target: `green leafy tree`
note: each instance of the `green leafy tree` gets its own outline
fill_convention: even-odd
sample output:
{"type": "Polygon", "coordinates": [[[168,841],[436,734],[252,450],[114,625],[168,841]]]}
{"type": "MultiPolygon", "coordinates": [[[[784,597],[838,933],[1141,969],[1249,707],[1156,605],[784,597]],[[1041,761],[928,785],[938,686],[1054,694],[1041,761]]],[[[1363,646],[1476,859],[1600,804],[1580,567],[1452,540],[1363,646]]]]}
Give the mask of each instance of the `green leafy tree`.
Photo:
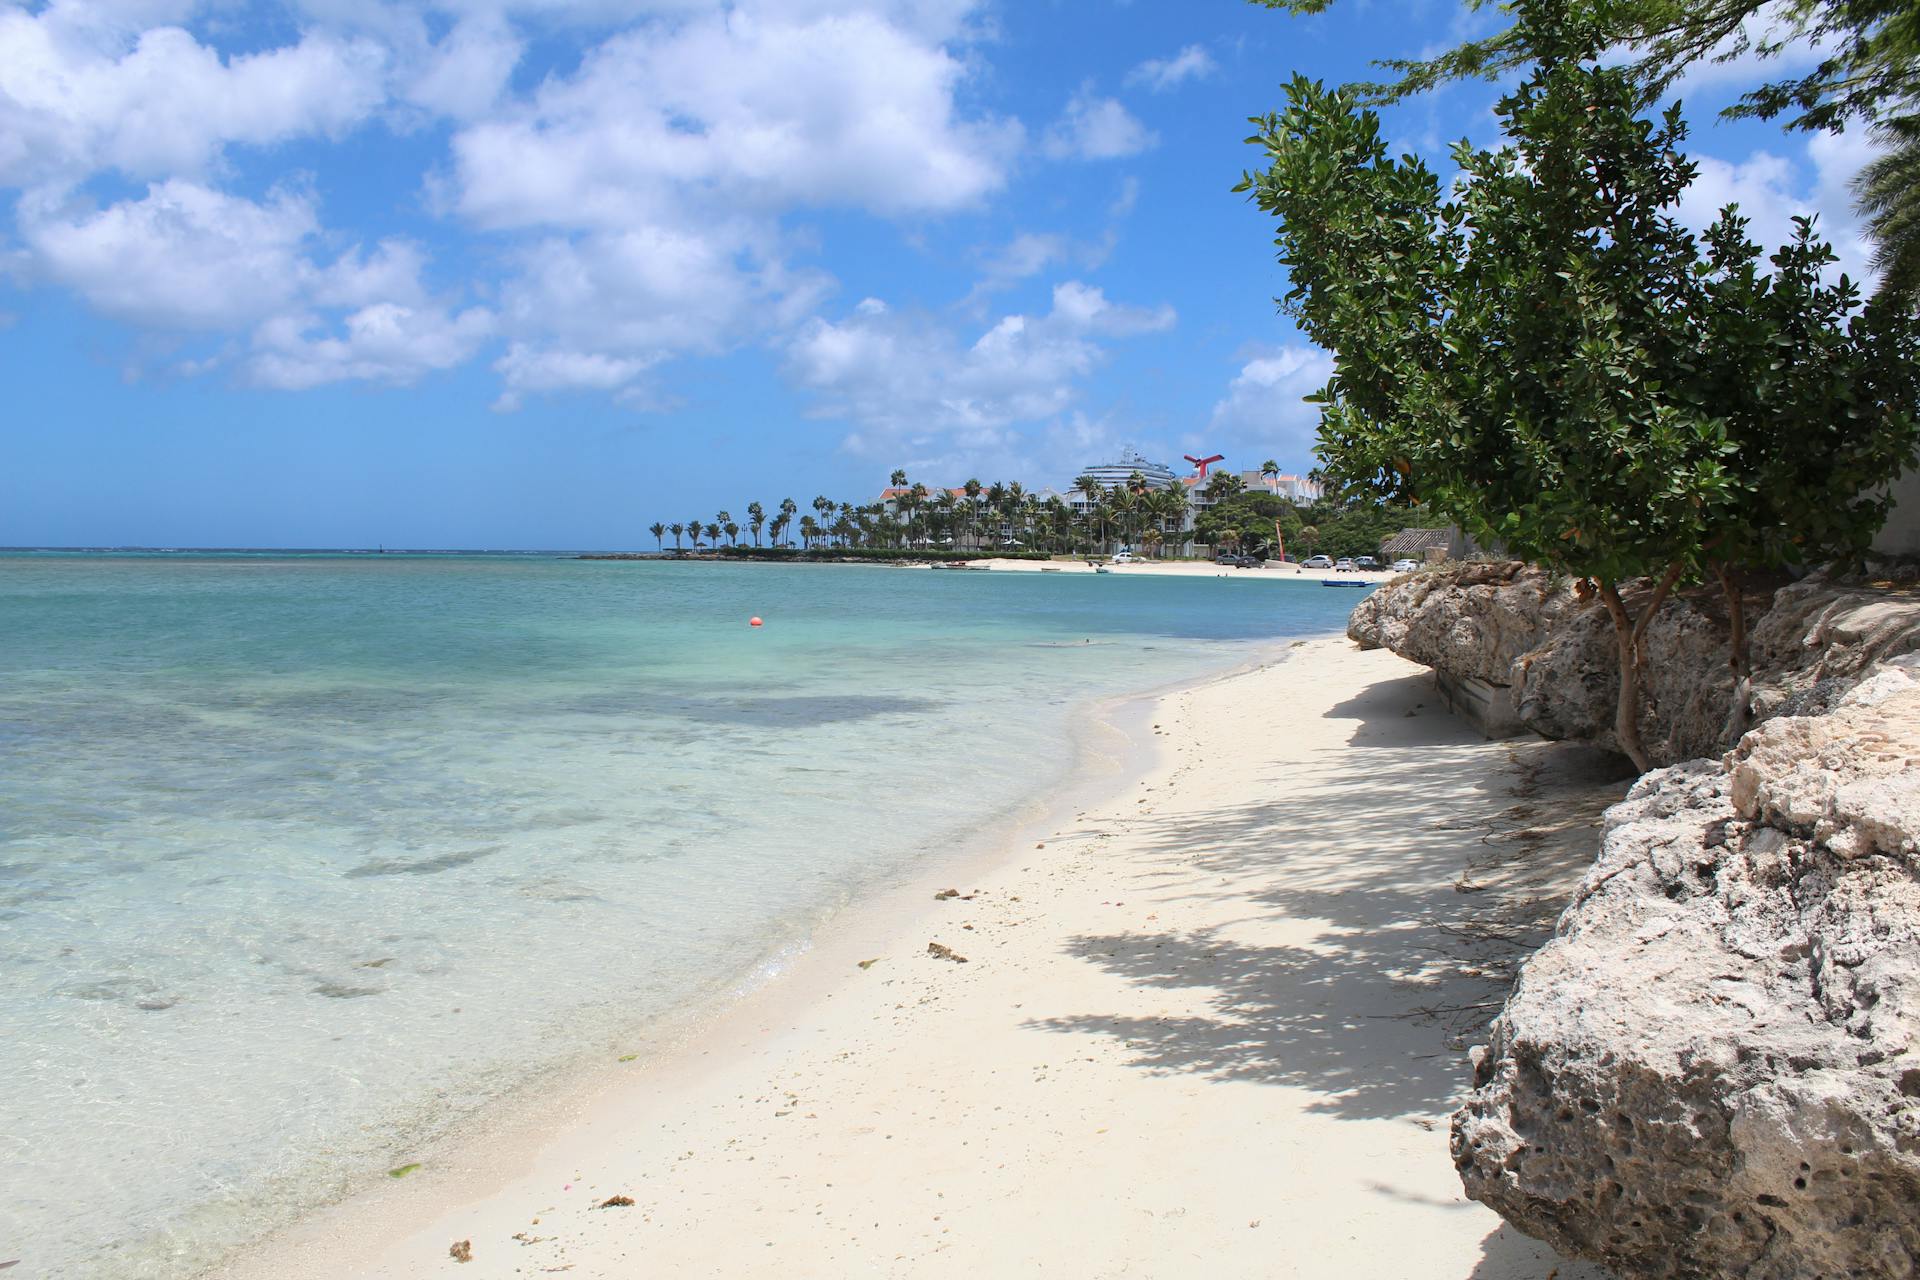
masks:
{"type": "MultiPolygon", "coordinates": [[[[1841,323],[1855,295],[1818,299],[1798,285],[1776,300],[1770,336],[1718,354],[1704,344],[1776,285],[1744,274],[1753,259],[1730,214],[1714,229],[1705,261],[1672,212],[1695,172],[1678,150],[1686,134],[1676,107],[1655,123],[1638,118],[1642,89],[1626,70],[1597,65],[1606,31],[1572,4],[1517,0],[1515,15],[1541,65],[1497,110],[1510,144],[1496,151],[1454,150],[1463,178],[1451,199],[1419,159],[1390,159],[1372,112],[1359,110],[1356,95],[1295,79],[1286,112],[1257,121],[1272,167],[1242,185],[1283,222],[1276,241],[1293,283],[1283,304],[1338,361],[1322,395],[1321,455],[1338,482],[1393,499],[1424,498],[1483,541],[1593,581],[1612,619],[1621,663],[1616,744],[1643,769],[1648,761],[1639,730],[1645,627],[1679,582],[1717,575],[1718,564],[1746,551],[1732,531],[1751,523],[1771,461],[1818,462],[1782,440],[1777,408],[1816,409],[1845,430],[1848,403],[1880,427],[1849,465],[1802,465],[1794,512],[1854,501],[1863,477],[1889,478],[1912,449],[1913,412],[1891,363],[1912,341],[1889,306],[1841,323]],[[1796,332],[1834,344],[1839,367],[1866,380],[1813,406],[1760,377],[1768,362],[1795,364],[1796,332]],[[1757,381],[1768,410],[1731,418],[1721,385],[1732,376],[1757,381]],[[1643,576],[1655,585],[1629,599],[1622,586],[1643,576]]],[[[1802,552],[1852,541],[1861,525],[1845,520],[1820,533],[1802,520],[1802,552]]]]}
{"type": "MultiPolygon", "coordinates": [[[[1754,55],[1763,64],[1797,41],[1817,43],[1822,60],[1804,74],[1764,83],[1750,91],[1726,114],[1770,118],[1791,113],[1790,128],[1829,130],[1853,121],[1872,121],[1920,97],[1920,9],[1909,0],[1577,0],[1570,15],[1595,29],[1599,46],[1627,45],[1639,56],[1628,68],[1647,101],[1655,99],[1689,67],[1703,61],[1723,63],[1754,55]]],[[[1522,5],[1506,0],[1466,0],[1471,10],[1498,8],[1515,16],[1508,26],[1427,59],[1378,61],[1396,79],[1359,86],[1370,102],[1393,101],[1460,78],[1500,79],[1537,62],[1539,48],[1522,5]]],[[[1307,15],[1327,10],[1335,0],[1253,0],[1265,6],[1307,15]]]]}

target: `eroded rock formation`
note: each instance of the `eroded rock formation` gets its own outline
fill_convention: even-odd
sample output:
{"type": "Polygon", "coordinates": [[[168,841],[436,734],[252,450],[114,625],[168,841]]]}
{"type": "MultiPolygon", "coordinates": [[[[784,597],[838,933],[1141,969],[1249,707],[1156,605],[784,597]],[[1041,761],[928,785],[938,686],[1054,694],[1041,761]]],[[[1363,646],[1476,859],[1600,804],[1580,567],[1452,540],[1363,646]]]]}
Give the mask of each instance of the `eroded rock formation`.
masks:
{"type": "MultiPolygon", "coordinates": [[[[1349,619],[1348,635],[1365,647],[1385,647],[1423,665],[1472,694],[1465,707],[1496,733],[1522,727],[1557,740],[1587,740],[1611,747],[1618,665],[1611,623],[1598,601],[1582,599],[1570,579],[1516,563],[1462,565],[1413,575],[1385,585],[1362,602],[1349,619]]],[[[1920,598],[1817,574],[1748,601],[1753,720],[1825,706],[1874,662],[1920,648],[1920,598]]],[[[1648,669],[1641,729],[1648,751],[1660,765],[1719,754],[1731,746],[1733,681],[1728,665],[1728,628],[1720,600],[1710,591],[1679,595],[1664,604],[1647,633],[1648,669]]],[[[1639,595],[1629,590],[1628,605],[1638,607],[1639,595]]]]}
{"type": "Polygon", "coordinates": [[[1920,686],[1920,657],[1867,668],[1860,656],[1897,643],[1908,622],[1823,586],[1786,589],[1768,635],[1770,718],[1721,760],[1698,760],[1647,774],[1608,816],[1601,852],[1547,945],[1528,960],[1476,1066],[1475,1092],[1453,1121],[1453,1155],[1469,1194],[1566,1252],[1599,1260],[1632,1277],[1910,1277],[1920,1268],[1920,686]]]}

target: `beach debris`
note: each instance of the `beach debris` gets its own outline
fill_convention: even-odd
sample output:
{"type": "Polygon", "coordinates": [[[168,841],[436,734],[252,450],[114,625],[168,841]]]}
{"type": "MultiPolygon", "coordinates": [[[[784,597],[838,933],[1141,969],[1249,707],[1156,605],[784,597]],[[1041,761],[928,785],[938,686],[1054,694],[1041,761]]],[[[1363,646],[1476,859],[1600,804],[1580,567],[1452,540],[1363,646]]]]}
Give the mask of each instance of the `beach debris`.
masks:
{"type": "Polygon", "coordinates": [[[549,1241],[556,1237],[547,1237],[535,1236],[525,1232],[518,1232],[511,1238],[524,1246],[528,1246],[549,1241]]]}
{"type": "Polygon", "coordinates": [[[636,1053],[618,1056],[617,1062],[622,1063],[626,1063],[634,1061],[640,1056],[636,1053]]]}
{"type": "Polygon", "coordinates": [[[388,1177],[396,1179],[404,1178],[422,1167],[420,1163],[416,1162],[401,1165],[388,1171],[388,1177]]]}
{"type": "Polygon", "coordinates": [[[959,898],[961,895],[957,889],[949,888],[938,892],[934,895],[935,901],[941,901],[959,898]]]}
{"type": "Polygon", "coordinates": [[[0,1260],[0,1270],[4,1270],[19,1265],[20,1259],[15,1259],[11,1260],[0,1260]]]}
{"type": "Polygon", "coordinates": [[[877,957],[857,962],[857,967],[863,970],[869,969],[879,961],[880,957],[877,957]]]}
{"type": "Polygon", "coordinates": [[[618,1194],[608,1198],[595,1207],[601,1209],[617,1207],[630,1207],[636,1202],[630,1197],[618,1194]]]}
{"type": "Polygon", "coordinates": [[[955,952],[945,945],[936,941],[928,944],[928,954],[936,958],[948,960],[957,963],[968,963],[967,958],[955,952]]]}
{"type": "Polygon", "coordinates": [[[449,1256],[454,1260],[461,1263],[466,1263],[472,1261],[472,1248],[471,1239],[454,1241],[449,1248],[449,1256]]]}

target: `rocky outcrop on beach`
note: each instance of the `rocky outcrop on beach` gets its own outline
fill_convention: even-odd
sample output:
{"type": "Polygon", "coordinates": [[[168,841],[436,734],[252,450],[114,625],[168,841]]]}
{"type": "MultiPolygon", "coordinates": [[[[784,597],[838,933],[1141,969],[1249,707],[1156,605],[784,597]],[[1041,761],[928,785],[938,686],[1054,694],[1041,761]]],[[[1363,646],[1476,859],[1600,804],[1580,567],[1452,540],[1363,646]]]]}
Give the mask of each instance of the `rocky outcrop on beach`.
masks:
{"type": "Polygon", "coordinates": [[[1859,653],[1893,642],[1863,605],[1827,585],[1784,590],[1786,613],[1769,634],[1771,716],[1724,756],[1649,772],[1608,815],[1600,854],[1545,947],[1528,960],[1475,1068],[1475,1092],[1453,1121],[1452,1152],[1467,1191],[1531,1234],[1632,1277],[1911,1277],[1920,1265],[1920,656],[1856,666],[1859,653]],[[1796,628],[1819,652],[1789,652],[1796,628]]]}
{"type": "MultiPolygon", "coordinates": [[[[1585,740],[1611,747],[1618,664],[1611,623],[1602,604],[1578,591],[1574,580],[1517,562],[1459,565],[1400,578],[1373,592],[1351,615],[1347,634],[1365,648],[1383,647],[1430,668],[1442,679],[1480,692],[1464,709],[1497,708],[1486,727],[1499,733],[1523,728],[1557,740],[1585,740]]],[[[1829,705],[1872,664],[1920,648],[1920,597],[1822,573],[1748,598],[1752,722],[1829,705]]],[[[1719,754],[1733,744],[1732,682],[1725,607],[1713,590],[1678,594],[1662,606],[1646,634],[1648,667],[1641,726],[1644,745],[1659,765],[1719,754]]],[[[1631,609],[1644,599],[1644,587],[1625,592],[1631,609]]]]}

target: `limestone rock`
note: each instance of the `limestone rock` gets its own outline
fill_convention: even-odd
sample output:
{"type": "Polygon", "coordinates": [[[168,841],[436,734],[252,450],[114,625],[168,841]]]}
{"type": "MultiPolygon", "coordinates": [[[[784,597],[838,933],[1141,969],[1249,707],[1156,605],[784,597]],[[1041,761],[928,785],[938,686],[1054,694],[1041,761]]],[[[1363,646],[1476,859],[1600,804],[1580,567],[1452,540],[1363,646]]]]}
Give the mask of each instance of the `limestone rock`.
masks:
{"type": "MultiPolygon", "coordinates": [[[[1349,617],[1348,635],[1364,647],[1384,647],[1431,668],[1446,681],[1476,681],[1500,692],[1516,723],[1551,739],[1591,741],[1611,749],[1618,666],[1613,628],[1604,607],[1543,570],[1510,563],[1460,565],[1399,578],[1370,594],[1349,617]]],[[[1832,706],[1872,664],[1920,649],[1920,597],[1817,573],[1749,603],[1752,720],[1817,713],[1832,706]]],[[[1695,590],[1667,600],[1645,636],[1648,662],[1641,730],[1649,754],[1660,765],[1720,753],[1731,745],[1733,688],[1724,608],[1714,590],[1695,590]]],[[[1643,583],[1624,591],[1630,608],[1638,609],[1647,589],[1643,583]]]]}
{"type": "MultiPolygon", "coordinates": [[[[1854,669],[1858,682],[1825,716],[1779,716],[1751,731],[1723,761],[1699,760],[1647,774],[1608,816],[1601,852],[1547,945],[1527,962],[1475,1068],[1475,1090],[1452,1124],[1453,1155],[1468,1192],[1532,1234],[1633,1277],[1909,1277],[1920,1267],[1920,683],[1911,664],[1854,669]]],[[[1818,683],[1818,659],[1789,671],[1818,683]]]]}
{"type": "Polygon", "coordinates": [[[1369,594],[1350,615],[1347,634],[1364,648],[1385,648],[1423,665],[1502,686],[1510,685],[1513,663],[1537,647],[1563,616],[1578,606],[1570,581],[1518,562],[1472,563],[1402,577],[1369,594]]]}

